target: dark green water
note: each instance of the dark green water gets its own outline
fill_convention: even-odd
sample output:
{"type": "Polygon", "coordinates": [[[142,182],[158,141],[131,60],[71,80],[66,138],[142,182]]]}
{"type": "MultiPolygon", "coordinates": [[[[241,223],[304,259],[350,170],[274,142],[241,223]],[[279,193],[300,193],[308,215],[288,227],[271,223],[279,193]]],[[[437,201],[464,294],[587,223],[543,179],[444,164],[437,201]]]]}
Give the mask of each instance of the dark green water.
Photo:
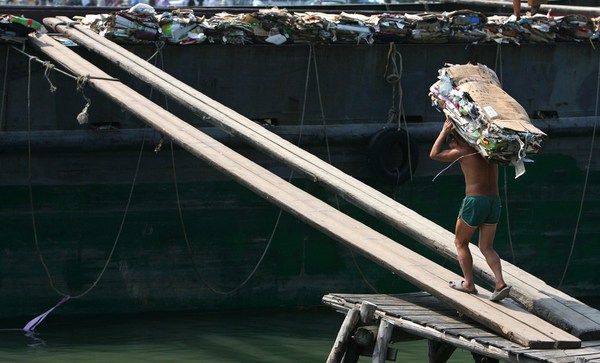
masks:
{"type": "MultiPolygon", "coordinates": [[[[79,318],[75,319],[49,315],[38,327],[34,336],[27,336],[24,332],[0,330],[0,361],[5,362],[252,362],[325,362],[343,319],[343,315],[329,310],[313,310],[307,311],[263,312],[227,312],[167,315],[161,314],[138,316],[103,316],[79,318]]],[[[392,346],[399,350],[396,362],[427,362],[427,340],[408,342],[396,343],[392,346]]],[[[473,362],[469,352],[457,349],[450,362],[473,362]]],[[[359,361],[370,362],[370,357],[362,357],[359,361]]],[[[0,328],[13,328],[16,326],[0,326],[0,328]]]]}

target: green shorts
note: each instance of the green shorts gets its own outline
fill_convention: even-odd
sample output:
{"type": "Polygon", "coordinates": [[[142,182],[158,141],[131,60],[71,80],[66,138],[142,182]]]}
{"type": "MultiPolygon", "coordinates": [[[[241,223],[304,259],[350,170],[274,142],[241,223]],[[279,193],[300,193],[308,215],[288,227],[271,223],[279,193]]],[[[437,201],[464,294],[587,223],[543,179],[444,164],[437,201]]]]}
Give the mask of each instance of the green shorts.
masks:
{"type": "Polygon", "coordinates": [[[460,209],[459,216],[465,223],[472,227],[477,227],[483,224],[497,224],[499,220],[501,211],[501,202],[499,196],[466,196],[463,201],[460,209]]]}

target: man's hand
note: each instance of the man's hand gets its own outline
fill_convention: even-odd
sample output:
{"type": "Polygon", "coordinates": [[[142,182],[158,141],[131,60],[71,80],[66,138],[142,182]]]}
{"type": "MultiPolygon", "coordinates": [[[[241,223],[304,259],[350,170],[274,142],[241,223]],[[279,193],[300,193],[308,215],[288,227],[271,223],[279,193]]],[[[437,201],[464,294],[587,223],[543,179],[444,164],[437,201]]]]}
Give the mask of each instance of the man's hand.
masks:
{"type": "Polygon", "coordinates": [[[444,122],[441,132],[444,136],[446,136],[451,133],[452,129],[453,131],[454,126],[452,122],[449,118],[446,118],[446,119],[444,122]]]}

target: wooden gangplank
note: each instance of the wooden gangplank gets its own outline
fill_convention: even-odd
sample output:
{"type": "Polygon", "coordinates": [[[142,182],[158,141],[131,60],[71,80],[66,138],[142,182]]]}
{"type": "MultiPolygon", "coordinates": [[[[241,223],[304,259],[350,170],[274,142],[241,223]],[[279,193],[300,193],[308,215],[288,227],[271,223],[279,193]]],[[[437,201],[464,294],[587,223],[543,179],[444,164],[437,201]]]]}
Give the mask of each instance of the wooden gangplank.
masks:
{"type": "MultiPolygon", "coordinates": [[[[356,350],[363,355],[373,355],[373,362],[385,360],[376,358],[377,352],[385,351],[385,346],[375,349],[375,345],[406,341],[418,337],[429,340],[429,362],[446,361],[456,348],[467,350],[475,355],[508,362],[534,363],[539,362],[556,363],[579,362],[600,362],[600,341],[588,341],[581,348],[567,349],[554,348],[548,349],[535,349],[517,344],[497,334],[473,320],[460,314],[454,309],[428,293],[416,293],[392,295],[380,294],[350,294],[332,293],[324,296],[322,300],[325,304],[346,315],[327,363],[343,361],[350,362],[356,361],[350,358],[356,350]],[[360,312],[362,317],[364,305],[373,306],[372,318],[362,322],[358,317],[353,319],[354,324],[348,323],[352,313],[360,312]],[[395,331],[388,334],[391,338],[384,342],[376,334],[384,332],[384,323],[392,326],[395,331]]],[[[394,345],[394,349],[402,350],[402,343],[394,345]]]]}
{"type": "Polygon", "coordinates": [[[378,232],[344,214],[328,204],[289,183],[220,143],[162,108],[110,76],[66,47],[46,35],[39,35],[39,39],[31,36],[29,43],[79,77],[88,77],[89,85],[160,132],[171,137],[173,141],[194,155],[208,163],[266,199],[337,240],[357,250],[364,255],[387,268],[413,284],[437,297],[498,333],[520,344],[532,347],[573,347],[582,344],[579,339],[530,314],[515,304],[507,302],[498,304],[488,301],[490,292],[479,286],[481,294],[477,296],[465,294],[450,288],[447,283],[449,279],[459,280],[459,276],[399,244],[378,232]]]}
{"type": "MultiPolygon", "coordinates": [[[[447,258],[457,261],[452,233],[369,186],[342,172],[338,169],[267,130],[249,119],[222,105],[116,44],[65,17],[44,19],[44,24],[90,50],[104,57],[171,98],[212,124],[240,138],[270,156],[281,161],[334,191],[346,200],[376,217],[447,258]]],[[[600,339],[600,312],[584,304],[578,300],[548,285],[543,281],[506,261],[502,261],[505,280],[512,286],[511,297],[518,301],[530,311],[582,339],[600,339]]],[[[474,272],[490,284],[494,284],[494,277],[478,248],[473,248],[474,272]]]]}

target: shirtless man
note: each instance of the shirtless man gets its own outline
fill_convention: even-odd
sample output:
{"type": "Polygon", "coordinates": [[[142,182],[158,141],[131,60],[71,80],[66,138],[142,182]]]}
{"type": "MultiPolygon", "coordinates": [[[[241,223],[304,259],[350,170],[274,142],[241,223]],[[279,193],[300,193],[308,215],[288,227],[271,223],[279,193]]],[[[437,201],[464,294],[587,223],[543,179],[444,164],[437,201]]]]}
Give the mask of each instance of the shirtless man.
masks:
{"type": "Polygon", "coordinates": [[[457,250],[458,260],[464,276],[464,280],[460,282],[450,282],[450,287],[463,292],[477,294],[473,273],[473,259],[469,248],[469,244],[476,229],[479,228],[479,248],[495,276],[495,289],[490,299],[497,302],[509,296],[510,288],[503,279],[501,261],[493,246],[497,223],[500,217],[501,205],[498,188],[498,169],[497,164],[489,163],[474,149],[463,140],[452,133],[453,123],[447,118],[442,129],[433,146],[430,153],[431,159],[446,162],[453,162],[458,160],[465,179],[465,196],[456,222],[454,242],[457,250]],[[449,149],[443,147],[447,141],[449,149]]]}

